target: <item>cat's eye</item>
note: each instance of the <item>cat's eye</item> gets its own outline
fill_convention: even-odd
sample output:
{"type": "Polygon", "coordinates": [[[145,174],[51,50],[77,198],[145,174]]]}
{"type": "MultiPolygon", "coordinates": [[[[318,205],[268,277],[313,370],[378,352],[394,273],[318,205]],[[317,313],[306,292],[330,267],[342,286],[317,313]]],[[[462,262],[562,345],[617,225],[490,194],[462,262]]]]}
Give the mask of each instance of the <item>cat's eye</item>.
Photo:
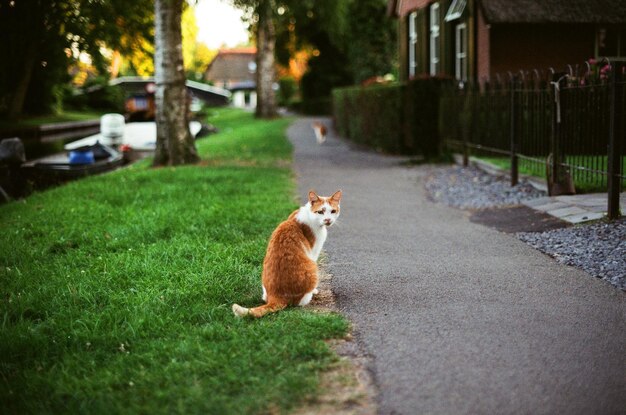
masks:
{"type": "Polygon", "coordinates": [[[331,209],[331,213],[334,214],[337,212],[334,208],[332,211],[331,209]]]}
{"type": "Polygon", "coordinates": [[[322,210],[316,212],[319,214],[322,215],[324,214],[324,211],[322,210]]]}

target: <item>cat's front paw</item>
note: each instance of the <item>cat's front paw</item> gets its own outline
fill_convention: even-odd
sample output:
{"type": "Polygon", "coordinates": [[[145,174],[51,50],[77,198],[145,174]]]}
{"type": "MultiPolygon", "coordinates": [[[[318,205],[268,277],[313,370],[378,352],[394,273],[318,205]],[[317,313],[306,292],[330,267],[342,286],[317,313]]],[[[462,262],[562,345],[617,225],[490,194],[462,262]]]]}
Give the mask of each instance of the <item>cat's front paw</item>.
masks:
{"type": "Polygon", "coordinates": [[[319,294],[319,289],[317,288],[315,288],[312,292],[313,295],[315,295],[319,294]]]}

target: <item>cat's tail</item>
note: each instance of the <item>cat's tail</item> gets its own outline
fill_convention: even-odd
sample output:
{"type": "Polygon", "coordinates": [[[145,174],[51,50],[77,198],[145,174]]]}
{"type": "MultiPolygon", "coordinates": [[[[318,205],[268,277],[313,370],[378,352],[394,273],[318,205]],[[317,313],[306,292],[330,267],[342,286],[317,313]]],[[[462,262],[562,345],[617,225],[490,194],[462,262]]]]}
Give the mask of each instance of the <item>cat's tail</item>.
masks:
{"type": "Polygon", "coordinates": [[[232,309],[234,313],[237,317],[242,317],[249,316],[259,318],[269,313],[275,312],[286,308],[287,304],[281,303],[269,303],[264,305],[257,307],[249,309],[238,305],[239,304],[233,304],[232,309]]]}

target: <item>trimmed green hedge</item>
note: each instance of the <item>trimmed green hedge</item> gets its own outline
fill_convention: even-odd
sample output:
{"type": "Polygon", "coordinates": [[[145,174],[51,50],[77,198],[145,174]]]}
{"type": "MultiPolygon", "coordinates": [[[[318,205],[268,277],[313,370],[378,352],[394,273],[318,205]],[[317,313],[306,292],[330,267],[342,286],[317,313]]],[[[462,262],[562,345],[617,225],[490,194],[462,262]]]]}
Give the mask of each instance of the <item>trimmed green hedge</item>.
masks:
{"type": "Polygon", "coordinates": [[[396,84],[387,86],[354,87],[342,88],[333,90],[333,103],[335,122],[339,132],[344,136],[355,142],[369,146],[379,150],[395,153],[405,151],[404,140],[403,114],[404,86],[396,84]]]}
{"type": "Polygon", "coordinates": [[[431,78],[425,79],[413,80],[405,84],[379,85],[374,86],[341,88],[333,90],[333,104],[336,127],[341,134],[353,141],[385,152],[407,154],[420,154],[426,157],[435,157],[440,155],[441,148],[438,124],[439,114],[439,103],[442,86],[450,81],[440,79],[431,78]]]}

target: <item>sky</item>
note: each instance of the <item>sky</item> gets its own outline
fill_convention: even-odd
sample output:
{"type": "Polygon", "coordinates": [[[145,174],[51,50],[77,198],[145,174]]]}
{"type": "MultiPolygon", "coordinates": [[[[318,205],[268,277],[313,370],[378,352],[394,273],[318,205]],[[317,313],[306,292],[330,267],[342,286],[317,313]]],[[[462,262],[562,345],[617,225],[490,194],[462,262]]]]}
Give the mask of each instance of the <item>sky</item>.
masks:
{"type": "Polygon", "coordinates": [[[195,11],[198,28],[198,41],[205,43],[211,49],[216,49],[225,44],[230,47],[243,43],[247,43],[248,39],[248,33],[241,19],[242,12],[234,8],[225,0],[199,0],[195,7],[195,11]]]}

